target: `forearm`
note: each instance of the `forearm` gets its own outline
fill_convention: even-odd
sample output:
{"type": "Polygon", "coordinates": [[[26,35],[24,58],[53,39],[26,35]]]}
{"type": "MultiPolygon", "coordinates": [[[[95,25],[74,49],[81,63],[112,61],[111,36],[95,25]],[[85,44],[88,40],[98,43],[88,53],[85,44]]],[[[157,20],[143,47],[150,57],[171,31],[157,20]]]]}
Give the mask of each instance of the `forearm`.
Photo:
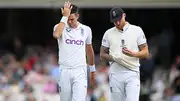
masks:
{"type": "Polygon", "coordinates": [[[138,52],[137,52],[135,56],[135,57],[140,58],[146,58],[150,55],[149,54],[148,50],[142,50],[138,52]]]}
{"type": "Polygon", "coordinates": [[[62,34],[67,22],[68,18],[66,17],[62,17],[61,21],[60,22],[56,28],[53,34],[54,38],[59,39],[57,38],[61,37],[62,34]]]}
{"type": "Polygon", "coordinates": [[[110,55],[106,53],[102,53],[104,54],[100,54],[100,56],[101,60],[110,61],[114,61],[113,57],[110,55]]]}
{"type": "Polygon", "coordinates": [[[57,38],[61,37],[63,30],[65,26],[65,24],[61,22],[60,22],[57,27],[55,32],[53,34],[54,38],[59,39],[57,38]]]}
{"type": "Polygon", "coordinates": [[[94,60],[94,51],[92,49],[88,51],[87,54],[87,59],[88,65],[92,66],[92,65],[96,64],[94,62],[95,58],[94,60]]]}
{"type": "Polygon", "coordinates": [[[89,69],[91,73],[94,73],[96,70],[94,60],[94,51],[92,49],[90,53],[89,51],[87,54],[87,60],[89,69]]]}

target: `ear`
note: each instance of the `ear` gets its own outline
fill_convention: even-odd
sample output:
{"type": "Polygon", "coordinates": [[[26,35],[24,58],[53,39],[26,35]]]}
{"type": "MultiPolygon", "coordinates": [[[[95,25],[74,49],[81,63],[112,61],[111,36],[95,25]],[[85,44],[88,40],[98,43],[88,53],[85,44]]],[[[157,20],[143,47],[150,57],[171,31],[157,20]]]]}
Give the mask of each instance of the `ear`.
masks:
{"type": "Polygon", "coordinates": [[[75,14],[77,18],[78,19],[80,15],[78,13],[76,14],[75,14]]]}
{"type": "Polygon", "coordinates": [[[126,13],[123,13],[123,17],[126,17],[126,13]]]}

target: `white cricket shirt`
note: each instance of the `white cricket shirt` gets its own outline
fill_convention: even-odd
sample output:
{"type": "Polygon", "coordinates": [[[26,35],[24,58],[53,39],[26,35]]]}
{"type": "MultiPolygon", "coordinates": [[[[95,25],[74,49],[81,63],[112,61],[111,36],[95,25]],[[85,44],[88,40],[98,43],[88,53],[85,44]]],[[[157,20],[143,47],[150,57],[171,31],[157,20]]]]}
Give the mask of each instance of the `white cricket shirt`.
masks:
{"type": "MultiPolygon", "coordinates": [[[[139,71],[139,65],[140,67],[139,59],[135,57],[131,57],[126,55],[122,53],[122,49],[124,45],[126,47],[130,50],[135,51],[133,52],[138,52],[139,50],[138,46],[142,44],[146,43],[146,39],[143,30],[138,26],[132,25],[128,23],[124,26],[123,31],[118,30],[116,27],[115,27],[108,29],[105,33],[102,40],[102,46],[110,48],[109,49],[109,54],[113,56],[120,57],[124,60],[127,61],[125,62],[123,62],[128,66],[123,66],[125,67],[132,70],[137,71],[139,71]],[[125,63],[127,62],[128,62],[129,63],[125,63]]],[[[115,71],[119,70],[116,68],[114,68],[115,71]]]]}
{"type": "MultiPolygon", "coordinates": [[[[68,68],[74,68],[83,67],[87,65],[86,62],[86,44],[91,44],[92,42],[92,33],[91,28],[87,26],[80,23],[79,23],[77,28],[72,28],[67,25],[65,27],[61,37],[58,39],[59,57],[59,64],[67,67],[68,68]]],[[[57,26],[55,24],[54,31],[57,26]]]]}

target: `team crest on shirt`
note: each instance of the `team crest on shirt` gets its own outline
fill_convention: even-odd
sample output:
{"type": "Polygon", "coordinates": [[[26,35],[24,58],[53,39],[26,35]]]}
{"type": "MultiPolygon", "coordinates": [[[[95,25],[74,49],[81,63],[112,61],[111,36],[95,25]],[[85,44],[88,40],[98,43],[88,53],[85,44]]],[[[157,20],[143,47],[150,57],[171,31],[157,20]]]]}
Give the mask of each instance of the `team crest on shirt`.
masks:
{"type": "Polygon", "coordinates": [[[84,36],[84,29],[81,29],[81,36],[84,36]]]}
{"type": "Polygon", "coordinates": [[[121,40],[122,46],[126,45],[125,44],[125,43],[124,39],[121,40]]]}
{"type": "Polygon", "coordinates": [[[69,32],[72,30],[70,28],[66,28],[66,31],[69,32]]]}
{"type": "Polygon", "coordinates": [[[121,47],[126,47],[125,40],[123,38],[121,41],[121,47]]]}

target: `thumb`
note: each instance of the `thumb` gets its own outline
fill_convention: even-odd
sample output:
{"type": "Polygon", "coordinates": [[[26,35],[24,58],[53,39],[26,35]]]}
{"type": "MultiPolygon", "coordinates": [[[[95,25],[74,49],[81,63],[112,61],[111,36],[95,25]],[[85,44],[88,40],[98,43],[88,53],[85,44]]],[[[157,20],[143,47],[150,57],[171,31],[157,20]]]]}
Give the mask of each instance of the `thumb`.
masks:
{"type": "Polygon", "coordinates": [[[64,11],[62,7],[61,9],[61,13],[65,12],[64,11]]]}

